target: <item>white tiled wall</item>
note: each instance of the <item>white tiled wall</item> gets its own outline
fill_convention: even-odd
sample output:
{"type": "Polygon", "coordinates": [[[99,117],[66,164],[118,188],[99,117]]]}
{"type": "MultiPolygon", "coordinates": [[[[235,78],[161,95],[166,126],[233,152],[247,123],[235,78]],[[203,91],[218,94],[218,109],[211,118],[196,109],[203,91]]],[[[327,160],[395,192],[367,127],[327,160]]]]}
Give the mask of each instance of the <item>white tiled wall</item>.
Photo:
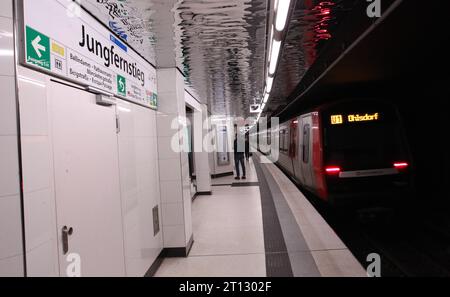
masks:
{"type": "Polygon", "coordinates": [[[19,160],[16,111],[14,46],[13,31],[12,8],[12,0],[2,0],[0,3],[0,90],[2,90],[0,97],[0,277],[5,276],[24,276],[22,227],[19,167],[19,160]]]}
{"type": "MultiPolygon", "coordinates": [[[[24,182],[24,197],[27,262],[28,276],[56,276],[60,275],[58,259],[58,232],[56,222],[56,208],[53,172],[52,143],[49,118],[52,108],[48,103],[48,94],[49,77],[26,68],[19,67],[20,110],[21,114],[23,170],[24,182]]],[[[135,105],[120,101],[123,112],[118,111],[121,122],[121,131],[119,138],[121,185],[122,209],[126,271],[128,276],[143,276],[162,250],[162,232],[153,237],[153,223],[152,210],[154,206],[159,205],[161,219],[163,210],[160,200],[156,122],[156,112],[135,105]]],[[[168,180],[172,174],[170,170],[166,172],[168,180]]]]}
{"type": "Polygon", "coordinates": [[[177,69],[174,68],[170,69],[161,69],[157,71],[158,79],[158,85],[159,107],[157,119],[158,133],[158,142],[161,190],[161,199],[163,210],[163,227],[164,247],[169,248],[175,247],[177,248],[186,246],[192,235],[192,223],[190,211],[190,205],[191,201],[190,188],[191,183],[189,175],[189,166],[187,153],[183,152],[176,152],[172,149],[172,145],[179,146],[179,142],[173,137],[181,127],[175,119],[186,116],[186,109],[184,85],[184,79],[177,69]],[[185,206],[189,203],[189,207],[185,206]]]}
{"type": "MultiPolygon", "coordinates": [[[[197,188],[198,192],[211,192],[211,170],[210,165],[209,154],[206,149],[211,149],[203,147],[201,152],[195,152],[195,164],[196,168],[195,168],[197,180],[197,188]]],[[[208,115],[207,106],[202,104],[200,108],[201,110],[201,133],[202,137],[201,139],[203,145],[203,140],[206,135],[209,131],[208,115]]]]}
{"type": "Polygon", "coordinates": [[[20,103],[22,151],[22,166],[24,182],[24,206],[27,261],[27,275],[32,277],[51,276],[59,276],[58,250],[57,245],[58,235],[56,221],[56,207],[53,174],[52,147],[49,119],[49,110],[47,94],[47,76],[23,67],[18,67],[18,82],[20,93],[19,99],[20,103]]]}

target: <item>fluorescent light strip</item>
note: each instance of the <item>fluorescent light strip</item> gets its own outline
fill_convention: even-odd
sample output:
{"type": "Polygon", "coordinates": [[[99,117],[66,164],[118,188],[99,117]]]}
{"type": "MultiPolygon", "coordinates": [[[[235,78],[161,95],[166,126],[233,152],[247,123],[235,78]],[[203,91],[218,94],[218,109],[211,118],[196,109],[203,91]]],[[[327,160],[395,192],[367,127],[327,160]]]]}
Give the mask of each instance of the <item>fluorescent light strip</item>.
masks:
{"type": "Polygon", "coordinates": [[[278,0],[278,5],[276,11],[277,14],[275,27],[278,31],[282,31],[285,29],[290,6],[290,0],[278,0]]]}
{"type": "Polygon", "coordinates": [[[266,94],[263,101],[264,104],[268,104],[267,103],[270,97],[270,94],[266,94]]]}
{"type": "Polygon", "coordinates": [[[271,41],[269,47],[269,53],[268,58],[269,56],[269,63],[270,63],[272,55],[273,45],[272,41],[274,38],[274,28],[275,27],[271,26],[271,29],[269,41],[271,41]]]}
{"type": "Polygon", "coordinates": [[[273,85],[273,82],[274,78],[272,77],[268,77],[267,82],[267,93],[271,93],[273,85]]]}
{"type": "Polygon", "coordinates": [[[273,40],[271,56],[270,61],[269,74],[271,75],[275,74],[277,67],[279,57],[281,48],[281,41],[279,41],[273,40]]]}

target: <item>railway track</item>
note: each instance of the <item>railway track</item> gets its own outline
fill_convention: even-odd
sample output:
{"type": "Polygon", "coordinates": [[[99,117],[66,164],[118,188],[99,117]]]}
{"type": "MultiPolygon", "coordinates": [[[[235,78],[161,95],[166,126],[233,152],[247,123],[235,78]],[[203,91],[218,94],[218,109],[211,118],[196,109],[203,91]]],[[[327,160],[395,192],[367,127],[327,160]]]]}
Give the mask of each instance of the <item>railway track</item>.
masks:
{"type": "Polygon", "coordinates": [[[426,207],[418,203],[405,207],[395,209],[383,208],[361,209],[343,209],[337,210],[324,204],[315,196],[298,185],[283,168],[277,165],[284,173],[301,191],[353,253],[363,267],[368,267],[367,256],[372,253],[378,253],[381,257],[381,277],[450,277],[450,208],[426,207]]]}
{"type": "Polygon", "coordinates": [[[432,221],[433,213],[423,214],[425,210],[416,209],[390,215],[386,218],[386,214],[373,213],[369,220],[360,217],[357,213],[343,215],[338,212],[320,210],[330,225],[354,254],[363,266],[367,267],[366,257],[371,253],[378,253],[381,257],[382,276],[393,277],[450,277],[450,240],[441,230],[434,228],[432,221]]]}

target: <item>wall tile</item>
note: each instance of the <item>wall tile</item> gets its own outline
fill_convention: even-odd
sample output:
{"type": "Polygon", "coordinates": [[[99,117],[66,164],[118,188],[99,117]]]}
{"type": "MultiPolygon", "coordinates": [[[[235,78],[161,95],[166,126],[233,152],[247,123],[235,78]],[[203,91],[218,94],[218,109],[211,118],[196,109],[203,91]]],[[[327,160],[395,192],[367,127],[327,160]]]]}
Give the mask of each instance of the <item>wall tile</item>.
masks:
{"type": "Polygon", "coordinates": [[[157,117],[158,136],[161,137],[173,137],[178,131],[178,123],[177,125],[176,121],[174,125],[174,120],[176,120],[178,116],[174,115],[168,115],[160,113],[157,117]],[[175,128],[171,128],[173,123],[175,128]]]}
{"type": "Polygon", "coordinates": [[[42,75],[27,71],[26,74],[21,74],[19,79],[20,99],[21,129],[22,135],[37,136],[41,136],[48,135],[48,122],[47,99],[47,91],[45,85],[45,79],[42,83],[42,75]]]}
{"type": "Polygon", "coordinates": [[[192,226],[192,200],[190,199],[186,199],[184,202],[184,208],[185,226],[185,230],[186,246],[193,233],[192,226]]]}
{"type": "Polygon", "coordinates": [[[57,229],[56,224],[54,204],[54,196],[52,190],[48,189],[43,190],[30,193],[25,193],[25,224],[27,239],[27,251],[32,250],[50,240],[55,239],[54,236],[55,230],[57,229]]]}
{"type": "Polygon", "coordinates": [[[177,81],[176,78],[176,74],[177,70],[173,68],[169,69],[160,69],[157,71],[158,87],[158,94],[172,91],[175,89],[177,81]]]}
{"type": "Polygon", "coordinates": [[[163,224],[166,226],[171,226],[182,225],[185,223],[184,218],[184,213],[183,204],[181,203],[175,203],[173,204],[163,204],[163,224]]]}
{"type": "Polygon", "coordinates": [[[138,106],[134,106],[133,109],[136,115],[134,119],[135,125],[135,135],[138,137],[156,137],[156,112],[147,110],[142,108],[138,106]]]}
{"type": "Polygon", "coordinates": [[[48,188],[51,186],[51,178],[53,177],[53,173],[51,169],[50,150],[51,149],[47,137],[33,136],[23,136],[22,140],[23,173],[24,177],[24,192],[28,193],[31,192],[48,188]]]}
{"type": "Polygon", "coordinates": [[[14,58],[14,52],[13,29],[13,24],[12,19],[8,18],[0,17],[0,50],[4,53],[0,57],[0,75],[7,76],[14,76],[15,74],[14,63],[15,65],[14,58]]]}
{"type": "Polygon", "coordinates": [[[17,136],[0,136],[0,197],[5,196],[9,196],[19,194],[20,190],[19,177],[18,154],[17,136]]]}
{"type": "Polygon", "coordinates": [[[181,179],[181,176],[180,159],[178,158],[174,159],[161,160],[159,161],[160,171],[160,180],[163,181],[176,181],[181,179]]]}
{"type": "Polygon", "coordinates": [[[178,107],[177,96],[175,91],[170,92],[158,93],[159,100],[159,104],[158,111],[162,113],[169,114],[173,114],[178,115],[178,107]]]}
{"type": "MultiPolygon", "coordinates": [[[[161,160],[172,159],[176,159],[180,157],[180,153],[179,152],[175,152],[174,148],[172,146],[177,144],[175,139],[171,137],[159,137],[158,139],[158,143],[159,159],[161,160]],[[175,141],[175,144],[172,144],[173,141],[175,141]]],[[[175,149],[179,149],[179,147],[175,147],[175,149]]]]}
{"type": "Polygon", "coordinates": [[[59,276],[58,252],[56,249],[56,242],[52,240],[45,243],[27,253],[27,273],[29,277],[55,277],[59,276]]]}
{"type": "Polygon", "coordinates": [[[4,197],[0,198],[0,259],[2,259],[19,255],[23,253],[22,240],[21,210],[20,196],[16,196],[4,197]]]}
{"type": "Polygon", "coordinates": [[[174,203],[181,202],[183,201],[182,190],[182,185],[181,181],[177,180],[178,181],[162,181],[161,184],[161,200],[165,203],[174,203]]]}
{"type": "Polygon", "coordinates": [[[14,17],[13,16],[13,6],[12,1],[14,0],[1,0],[0,3],[0,16],[10,18],[14,17]]]}
{"type": "Polygon", "coordinates": [[[186,245],[185,234],[185,230],[184,225],[179,225],[181,226],[165,226],[163,227],[164,241],[164,247],[169,248],[174,248],[185,247],[186,245]]]}
{"type": "Polygon", "coordinates": [[[15,85],[15,81],[14,77],[0,76],[0,89],[2,92],[0,95],[0,135],[17,135],[17,125],[16,108],[15,85]]]}
{"type": "Polygon", "coordinates": [[[0,277],[22,277],[24,276],[23,255],[19,255],[11,258],[4,259],[0,259],[0,277]]]}

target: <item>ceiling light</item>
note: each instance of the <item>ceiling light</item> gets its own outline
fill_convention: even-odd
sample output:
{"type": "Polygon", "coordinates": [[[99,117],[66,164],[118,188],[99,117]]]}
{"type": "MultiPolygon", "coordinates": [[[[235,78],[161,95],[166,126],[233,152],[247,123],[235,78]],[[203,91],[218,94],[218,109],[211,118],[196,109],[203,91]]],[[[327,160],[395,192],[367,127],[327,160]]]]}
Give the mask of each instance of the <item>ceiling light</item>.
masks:
{"type": "Polygon", "coordinates": [[[283,31],[285,28],[289,11],[290,4],[291,0],[278,0],[278,3],[276,11],[277,16],[276,17],[276,24],[275,26],[278,31],[283,31]]]}
{"type": "MultiPolygon", "coordinates": [[[[269,41],[272,41],[274,38],[274,27],[272,26],[271,25],[271,29],[269,41]]],[[[271,59],[273,47],[273,45],[274,44],[270,43],[269,48],[269,56],[268,54],[269,59],[271,59]]],[[[269,60],[269,64],[270,62],[272,60],[269,60]]]]}
{"type": "Polygon", "coordinates": [[[279,41],[273,40],[271,55],[270,61],[269,74],[272,75],[275,73],[277,66],[279,56],[281,47],[281,41],[279,41]]]}
{"type": "Polygon", "coordinates": [[[274,78],[272,77],[268,77],[267,82],[267,91],[269,94],[272,90],[273,82],[274,78]]]}

